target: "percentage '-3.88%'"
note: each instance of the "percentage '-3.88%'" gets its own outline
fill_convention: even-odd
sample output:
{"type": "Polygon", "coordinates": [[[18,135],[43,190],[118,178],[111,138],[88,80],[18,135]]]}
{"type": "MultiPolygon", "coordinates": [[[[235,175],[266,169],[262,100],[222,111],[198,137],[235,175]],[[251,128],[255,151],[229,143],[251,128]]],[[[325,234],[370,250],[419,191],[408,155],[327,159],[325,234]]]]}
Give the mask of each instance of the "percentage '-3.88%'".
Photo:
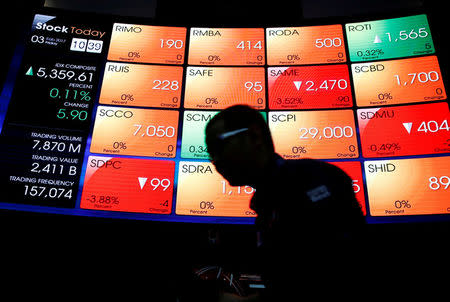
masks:
{"type": "Polygon", "coordinates": [[[86,200],[92,203],[104,204],[106,205],[110,204],[117,205],[119,204],[119,198],[116,196],[98,195],[90,195],[86,200]]]}

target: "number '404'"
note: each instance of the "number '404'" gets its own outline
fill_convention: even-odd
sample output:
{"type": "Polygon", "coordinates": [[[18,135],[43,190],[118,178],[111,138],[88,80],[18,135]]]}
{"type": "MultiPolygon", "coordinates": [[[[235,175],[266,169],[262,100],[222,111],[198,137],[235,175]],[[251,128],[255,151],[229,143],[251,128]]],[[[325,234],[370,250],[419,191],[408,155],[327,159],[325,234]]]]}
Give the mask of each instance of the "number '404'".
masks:
{"type": "Polygon", "coordinates": [[[427,122],[423,121],[418,128],[417,131],[426,132],[424,133],[431,132],[437,132],[441,130],[443,130],[450,131],[450,128],[447,120],[444,120],[439,126],[439,123],[433,120],[427,122]]]}

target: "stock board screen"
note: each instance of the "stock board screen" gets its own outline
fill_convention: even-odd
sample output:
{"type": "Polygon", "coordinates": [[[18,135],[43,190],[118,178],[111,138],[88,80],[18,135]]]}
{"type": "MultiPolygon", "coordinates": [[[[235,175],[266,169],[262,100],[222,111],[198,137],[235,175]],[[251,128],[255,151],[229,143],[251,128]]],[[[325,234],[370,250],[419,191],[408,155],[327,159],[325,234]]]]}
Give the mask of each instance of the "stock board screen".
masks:
{"type": "Polygon", "coordinates": [[[439,61],[440,54],[434,45],[427,15],[405,16],[398,18],[314,26],[297,24],[281,27],[238,28],[180,27],[143,24],[132,19],[127,24],[108,15],[101,18],[59,11],[43,11],[34,15],[22,54],[16,56],[20,67],[13,68],[2,92],[0,109],[1,155],[0,188],[5,192],[0,198],[0,208],[61,214],[162,221],[251,224],[256,215],[248,206],[255,189],[249,186],[232,187],[216,170],[209,160],[204,134],[207,123],[221,110],[235,104],[246,104],[260,111],[272,133],[276,152],[286,159],[313,158],[329,162],[343,169],[352,178],[354,191],[368,222],[390,222],[393,216],[404,220],[446,218],[450,211],[450,116],[444,78],[439,61]]]}
{"type": "Polygon", "coordinates": [[[189,55],[188,64],[193,65],[265,65],[265,59],[264,28],[191,28],[190,33],[189,55]]]}
{"type": "Polygon", "coordinates": [[[346,53],[342,26],[339,24],[335,25],[300,27],[266,28],[266,32],[268,61],[268,65],[297,65],[314,64],[337,63],[346,62],[346,53]]]}

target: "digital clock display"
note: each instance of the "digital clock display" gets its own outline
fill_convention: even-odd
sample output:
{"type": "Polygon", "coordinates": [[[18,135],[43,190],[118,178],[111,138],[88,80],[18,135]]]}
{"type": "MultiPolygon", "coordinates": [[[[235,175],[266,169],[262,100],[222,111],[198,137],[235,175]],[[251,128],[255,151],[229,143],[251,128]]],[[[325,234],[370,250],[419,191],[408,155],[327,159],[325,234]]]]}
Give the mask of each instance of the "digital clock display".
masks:
{"type": "Polygon", "coordinates": [[[256,27],[200,27],[189,24],[173,26],[146,20],[41,9],[30,22],[31,30],[26,37],[21,63],[14,68],[0,98],[0,190],[0,208],[18,210],[87,216],[184,222],[252,224],[256,215],[249,207],[255,188],[248,186],[232,187],[216,170],[210,160],[205,140],[205,127],[216,114],[232,105],[245,104],[259,111],[270,128],[276,152],[287,160],[316,159],[336,165],[349,175],[355,195],[368,222],[391,222],[394,216],[409,221],[433,220],[435,216],[445,219],[450,212],[450,119],[446,88],[446,62],[433,42],[430,20],[425,14],[378,20],[333,19],[323,24],[266,24],[256,27]]]}

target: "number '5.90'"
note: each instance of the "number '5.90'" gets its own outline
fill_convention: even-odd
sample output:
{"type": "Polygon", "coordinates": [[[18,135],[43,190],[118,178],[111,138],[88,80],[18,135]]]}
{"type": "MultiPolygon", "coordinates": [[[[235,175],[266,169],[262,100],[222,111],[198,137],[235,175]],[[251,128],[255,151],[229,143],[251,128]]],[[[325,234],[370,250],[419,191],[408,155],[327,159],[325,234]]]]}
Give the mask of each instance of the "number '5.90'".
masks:
{"type": "Polygon", "coordinates": [[[62,108],[58,110],[57,117],[57,118],[61,119],[65,119],[78,120],[83,121],[87,119],[88,113],[87,111],[82,111],[74,109],[73,110],[69,110],[62,108]]]}

